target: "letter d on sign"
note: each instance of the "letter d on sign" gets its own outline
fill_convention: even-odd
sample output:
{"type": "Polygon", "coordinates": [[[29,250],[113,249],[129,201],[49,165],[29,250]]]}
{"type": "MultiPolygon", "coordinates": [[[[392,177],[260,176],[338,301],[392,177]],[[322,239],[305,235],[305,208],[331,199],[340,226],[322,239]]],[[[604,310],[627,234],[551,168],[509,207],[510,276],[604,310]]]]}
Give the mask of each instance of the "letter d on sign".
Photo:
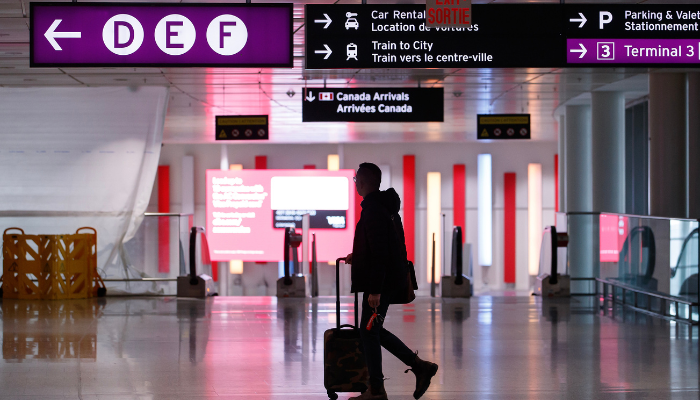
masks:
{"type": "Polygon", "coordinates": [[[128,55],[133,53],[139,49],[143,42],[144,36],[144,31],[142,26],[138,20],[132,16],[127,14],[119,14],[109,19],[104,26],[103,31],[103,41],[106,47],[113,53],[119,55],[128,55]]]}
{"type": "Polygon", "coordinates": [[[133,43],[134,39],[134,31],[133,27],[129,24],[123,21],[114,21],[114,48],[123,48],[127,47],[133,43]],[[121,43],[121,38],[122,40],[124,35],[120,36],[119,32],[124,30],[119,29],[123,27],[127,28],[128,32],[128,37],[126,42],[121,43]]]}

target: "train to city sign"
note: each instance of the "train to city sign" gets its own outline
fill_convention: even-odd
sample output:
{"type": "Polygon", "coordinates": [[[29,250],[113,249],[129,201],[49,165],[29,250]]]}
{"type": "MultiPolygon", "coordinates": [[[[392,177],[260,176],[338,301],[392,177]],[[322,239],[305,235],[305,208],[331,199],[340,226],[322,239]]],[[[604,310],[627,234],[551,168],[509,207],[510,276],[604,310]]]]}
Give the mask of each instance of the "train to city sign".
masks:
{"type": "Polygon", "coordinates": [[[141,3],[32,3],[30,17],[30,67],[123,67],[132,66],[165,67],[169,66],[272,67],[292,67],[292,4],[191,4],[141,3]]]}

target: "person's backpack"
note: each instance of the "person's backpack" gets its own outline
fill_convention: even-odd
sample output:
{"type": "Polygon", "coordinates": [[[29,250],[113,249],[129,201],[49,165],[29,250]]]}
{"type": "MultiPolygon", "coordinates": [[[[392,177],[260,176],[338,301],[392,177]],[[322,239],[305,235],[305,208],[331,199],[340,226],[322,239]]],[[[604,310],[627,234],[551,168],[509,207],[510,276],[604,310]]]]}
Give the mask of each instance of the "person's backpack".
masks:
{"type": "Polygon", "coordinates": [[[407,304],[412,302],[416,297],[415,292],[418,288],[413,262],[407,259],[407,254],[403,224],[399,213],[390,214],[394,235],[394,257],[398,257],[396,276],[399,280],[396,291],[391,302],[393,304],[407,304]]]}

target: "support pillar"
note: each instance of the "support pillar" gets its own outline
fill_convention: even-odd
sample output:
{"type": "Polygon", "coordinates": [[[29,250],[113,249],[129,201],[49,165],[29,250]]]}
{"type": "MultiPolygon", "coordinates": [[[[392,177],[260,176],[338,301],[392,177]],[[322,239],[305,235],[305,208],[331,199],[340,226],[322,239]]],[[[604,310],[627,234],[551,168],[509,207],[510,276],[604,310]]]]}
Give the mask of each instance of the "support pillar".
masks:
{"type": "Polygon", "coordinates": [[[688,173],[689,191],[688,195],[689,217],[695,219],[700,219],[700,73],[687,73],[688,107],[688,149],[687,153],[688,157],[688,173]]]}
{"type": "Polygon", "coordinates": [[[591,150],[591,107],[586,105],[579,106],[566,106],[566,131],[565,138],[566,154],[565,158],[566,194],[566,212],[587,212],[592,211],[592,178],[591,171],[592,167],[591,150]]]}
{"type": "MultiPolygon", "coordinates": [[[[591,107],[586,105],[566,107],[565,157],[566,195],[566,213],[585,212],[592,212],[592,181],[591,134],[591,107]]],[[[596,254],[597,244],[593,237],[598,216],[569,214],[568,219],[568,231],[570,238],[568,254],[569,262],[569,273],[572,278],[582,277],[589,278],[598,276],[598,266],[596,254]]],[[[571,285],[571,293],[587,293],[592,292],[592,287],[588,282],[574,281],[571,285]]]]}
{"type": "Polygon", "coordinates": [[[592,92],[591,121],[591,150],[592,172],[592,210],[600,212],[625,213],[625,101],[623,92],[592,92]]]}
{"type": "Polygon", "coordinates": [[[558,208],[559,212],[567,212],[566,203],[566,129],[566,116],[562,114],[559,118],[559,130],[558,153],[558,203],[559,201],[558,208]]]}
{"type": "Polygon", "coordinates": [[[687,174],[686,155],[687,149],[686,136],[686,75],[682,73],[649,73],[649,133],[650,141],[649,145],[650,157],[650,213],[655,216],[683,218],[687,216],[687,194],[686,180],[687,174]]]}

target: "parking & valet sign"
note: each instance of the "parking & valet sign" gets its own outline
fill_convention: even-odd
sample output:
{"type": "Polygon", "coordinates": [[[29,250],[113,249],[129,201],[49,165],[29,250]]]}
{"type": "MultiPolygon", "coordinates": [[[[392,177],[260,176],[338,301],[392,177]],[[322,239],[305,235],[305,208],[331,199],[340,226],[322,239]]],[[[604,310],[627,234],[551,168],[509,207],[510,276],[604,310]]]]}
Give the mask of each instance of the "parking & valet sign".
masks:
{"type": "Polygon", "coordinates": [[[444,118],[444,93],[443,88],[305,88],[302,111],[303,122],[341,121],[346,122],[442,122],[444,118]]]}
{"type": "Polygon", "coordinates": [[[292,67],[292,4],[232,4],[68,3],[31,3],[30,66],[35,67],[152,66],[292,67]]]}

